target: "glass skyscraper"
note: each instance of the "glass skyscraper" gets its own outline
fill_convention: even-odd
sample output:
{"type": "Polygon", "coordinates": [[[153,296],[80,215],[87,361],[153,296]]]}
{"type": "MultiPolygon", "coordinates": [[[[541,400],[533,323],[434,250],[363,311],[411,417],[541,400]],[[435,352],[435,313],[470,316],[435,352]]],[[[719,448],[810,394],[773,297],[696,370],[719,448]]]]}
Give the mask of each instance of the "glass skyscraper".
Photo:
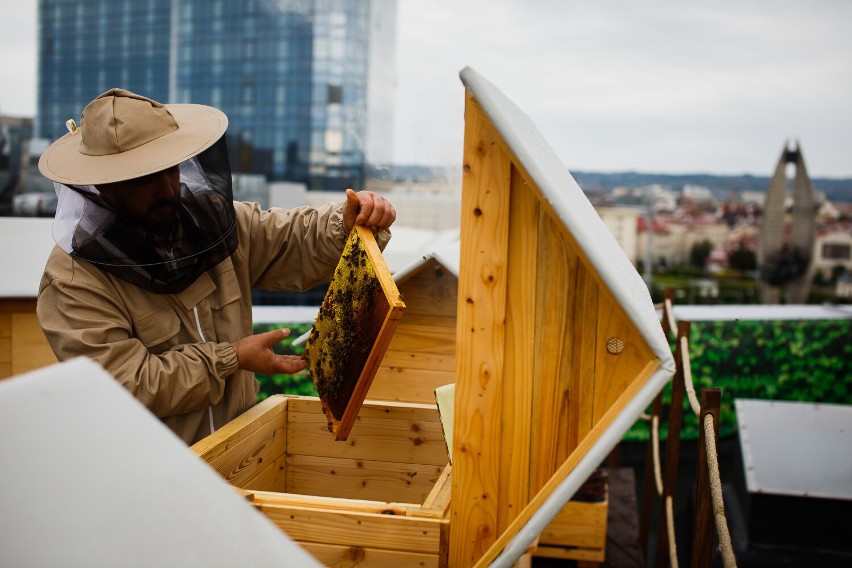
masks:
{"type": "Polygon", "coordinates": [[[263,173],[270,179],[305,182],[310,189],[335,190],[361,186],[366,163],[388,164],[391,157],[396,0],[39,0],[39,96],[36,131],[39,137],[54,139],[63,134],[67,118],[79,118],[79,111],[94,97],[112,87],[121,87],[163,102],[189,102],[213,105],[223,110],[229,117],[228,140],[234,172],[263,173]]]}

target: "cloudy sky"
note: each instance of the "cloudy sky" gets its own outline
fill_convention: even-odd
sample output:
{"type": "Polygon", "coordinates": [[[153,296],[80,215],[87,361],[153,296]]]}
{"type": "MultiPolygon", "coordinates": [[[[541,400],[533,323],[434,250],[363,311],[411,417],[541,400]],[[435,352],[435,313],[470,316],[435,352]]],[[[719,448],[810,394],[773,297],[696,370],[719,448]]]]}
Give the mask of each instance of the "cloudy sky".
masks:
{"type": "MultiPolygon", "coordinates": [[[[459,165],[461,160],[464,90],[457,73],[469,65],[499,88],[529,115],[567,167],[576,170],[770,175],[786,140],[799,140],[812,177],[852,177],[852,0],[729,0],[702,3],[667,0],[616,0],[593,2],[578,0],[398,0],[397,81],[394,162],[410,164],[459,165]]],[[[35,0],[2,3],[0,113],[32,115],[35,105],[35,0]]]]}

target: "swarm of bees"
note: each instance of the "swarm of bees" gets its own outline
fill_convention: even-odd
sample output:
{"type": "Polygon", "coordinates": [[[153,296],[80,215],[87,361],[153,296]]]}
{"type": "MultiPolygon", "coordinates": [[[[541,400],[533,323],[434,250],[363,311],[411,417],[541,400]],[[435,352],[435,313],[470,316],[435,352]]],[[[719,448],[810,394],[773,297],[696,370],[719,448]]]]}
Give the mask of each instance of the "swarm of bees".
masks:
{"type": "Polygon", "coordinates": [[[305,351],[311,376],[320,398],[331,412],[335,419],[340,420],[381,326],[388,306],[362,240],[354,230],[347,242],[306,344],[305,351]]]}

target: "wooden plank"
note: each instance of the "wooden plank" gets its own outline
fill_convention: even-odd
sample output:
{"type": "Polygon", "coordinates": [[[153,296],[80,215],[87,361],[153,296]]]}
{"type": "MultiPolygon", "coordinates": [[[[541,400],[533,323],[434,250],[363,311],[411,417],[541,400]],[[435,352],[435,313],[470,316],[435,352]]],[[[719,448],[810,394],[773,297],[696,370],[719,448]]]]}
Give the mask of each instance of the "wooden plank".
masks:
{"type": "MultiPolygon", "coordinates": [[[[506,325],[502,406],[501,410],[502,422],[500,426],[502,431],[499,482],[497,531],[502,532],[530,498],[530,445],[533,438],[532,408],[534,360],[528,355],[533,352],[536,345],[537,257],[529,252],[538,250],[538,208],[535,196],[518,170],[513,167],[511,173],[509,225],[514,228],[508,243],[508,261],[506,295],[506,325]]],[[[547,380],[553,381],[554,377],[548,376],[547,380]]]]}
{"type": "Polygon", "coordinates": [[[509,202],[510,164],[504,147],[481,108],[468,91],[466,95],[459,289],[458,296],[457,359],[453,451],[453,504],[451,511],[449,565],[454,566],[469,566],[485,552],[496,539],[499,484],[499,461],[502,454],[501,426],[502,388],[504,368],[509,202]]]}
{"type": "Polygon", "coordinates": [[[209,462],[227,452],[230,446],[244,438],[271,421],[283,420],[286,422],[287,412],[290,399],[283,395],[273,395],[254,406],[233,420],[224,425],[211,435],[197,442],[190,448],[205,461],[209,462]]]}
{"type": "Polygon", "coordinates": [[[406,319],[410,314],[419,315],[434,315],[454,318],[456,314],[458,287],[458,278],[434,260],[430,260],[411,277],[398,286],[406,302],[406,319]]]}
{"type": "Polygon", "coordinates": [[[534,494],[545,484],[557,467],[558,446],[568,444],[567,435],[578,418],[576,413],[568,412],[569,401],[574,400],[576,375],[573,365],[573,339],[576,328],[574,321],[577,267],[579,260],[575,252],[555,229],[554,222],[547,214],[540,214],[538,223],[537,294],[548,301],[538,303],[535,311],[537,332],[533,353],[535,367],[532,375],[533,389],[533,421],[537,426],[537,434],[531,439],[531,490],[534,494]]]}
{"type": "MultiPolygon", "coordinates": [[[[432,371],[442,371],[451,373],[455,373],[455,358],[454,353],[419,352],[412,350],[393,349],[389,347],[381,367],[392,369],[396,368],[429,370],[432,371]]],[[[448,338],[448,343],[452,344],[454,350],[455,337],[453,329],[453,335],[448,338]]]]}
{"type": "Polygon", "coordinates": [[[35,313],[20,313],[11,313],[11,370],[13,375],[19,374],[57,363],[57,359],[45,337],[35,313]]]}
{"type": "Polygon", "coordinates": [[[594,548],[604,548],[606,544],[606,538],[608,505],[606,501],[590,503],[574,501],[569,501],[540,535],[540,543],[544,545],[552,545],[594,548]]]}
{"type": "MultiPolygon", "coordinates": [[[[365,402],[359,415],[362,420],[405,420],[415,422],[430,422],[439,423],[440,418],[434,405],[407,403],[367,401],[365,402]]],[[[317,397],[297,396],[299,397],[288,397],[287,401],[289,417],[298,414],[306,414],[310,415],[323,414],[322,405],[317,397]]]]}
{"type": "Polygon", "coordinates": [[[377,401],[392,401],[428,404],[434,405],[434,392],[436,388],[455,382],[455,372],[450,372],[414,369],[396,368],[380,368],[377,373],[368,395],[368,400],[377,401]]]}
{"type": "Polygon", "coordinates": [[[352,511],[341,512],[289,505],[282,505],[261,503],[259,508],[265,515],[291,538],[301,543],[318,543],[344,545],[355,543],[366,548],[375,548],[434,554],[439,552],[441,519],[389,515],[352,511]]]}
{"type": "Polygon", "coordinates": [[[350,546],[310,543],[300,543],[302,547],[324,565],[335,568],[397,568],[408,566],[423,568],[439,568],[439,558],[437,554],[416,553],[368,548],[361,546],[350,546]]]}
{"type": "Polygon", "coordinates": [[[597,548],[575,548],[550,546],[540,545],[533,554],[537,557],[582,561],[603,562],[605,559],[605,549],[597,548]]]}
{"type": "Polygon", "coordinates": [[[438,329],[446,333],[447,337],[454,341],[455,336],[457,319],[455,313],[456,304],[453,304],[453,312],[449,315],[443,315],[432,312],[426,313],[411,313],[407,306],[404,318],[401,320],[396,333],[409,327],[417,328],[422,327],[438,329]]]}
{"type": "Polygon", "coordinates": [[[598,352],[603,348],[598,342],[600,283],[595,274],[581,258],[577,264],[575,304],[572,335],[573,341],[573,355],[567,415],[575,418],[570,421],[571,428],[565,434],[565,443],[560,445],[557,450],[557,464],[563,463],[584,438],[591,432],[596,420],[593,401],[597,395],[597,388],[601,381],[599,371],[596,367],[598,352]]]}
{"type": "Polygon", "coordinates": [[[577,447],[559,467],[552,477],[527,505],[515,519],[507,530],[502,533],[499,537],[474,565],[478,567],[488,566],[547,499],[587,453],[605,431],[612,423],[627,403],[632,400],[651,375],[659,369],[661,361],[655,360],[648,363],[630,384],[620,398],[594,426],[589,434],[583,438],[577,447]]]}
{"type": "Polygon", "coordinates": [[[419,505],[412,503],[402,503],[356,499],[348,499],[333,497],[327,497],[278,492],[260,491],[247,491],[247,497],[255,506],[268,505],[297,506],[338,511],[351,511],[372,513],[386,515],[408,516],[411,509],[420,509],[419,505]]]}
{"type": "Polygon", "coordinates": [[[443,470],[440,477],[433,487],[432,490],[422,504],[423,509],[437,508],[445,510],[450,503],[451,489],[451,477],[452,467],[448,464],[443,470]]]}
{"type": "Polygon", "coordinates": [[[287,459],[287,473],[286,492],[344,498],[419,503],[424,501],[441,476],[442,466],[360,459],[297,455],[290,455],[287,459]]]}
{"type": "MultiPolygon", "coordinates": [[[[380,461],[388,461],[444,466],[448,461],[447,450],[439,421],[396,420],[359,415],[357,422],[357,431],[345,442],[335,442],[328,434],[323,415],[300,413],[290,413],[287,429],[287,448],[290,455],[304,455],[338,457],[380,461]]],[[[434,416],[438,413],[433,406],[434,416]]]]}
{"type": "Polygon", "coordinates": [[[598,308],[595,356],[595,371],[594,412],[593,421],[597,422],[615,404],[629,384],[633,382],[648,362],[656,359],[644,339],[620,306],[607,289],[601,289],[598,308]],[[615,354],[608,352],[607,341],[620,341],[623,350],[615,354]]]}
{"type": "Polygon", "coordinates": [[[446,356],[452,356],[455,352],[455,328],[443,327],[438,327],[431,325],[415,325],[409,322],[404,326],[400,325],[397,329],[388,348],[397,351],[408,351],[417,353],[442,354],[446,356]]]}
{"type": "Polygon", "coordinates": [[[279,420],[270,420],[233,443],[228,444],[228,451],[208,461],[209,465],[222,475],[227,482],[234,486],[258,489],[275,489],[283,486],[285,471],[280,460],[287,453],[286,421],[283,417],[279,420]],[[271,468],[271,472],[263,471],[271,468]]]}
{"type": "MultiPolygon", "coordinates": [[[[268,466],[264,460],[263,467],[254,468],[253,474],[247,474],[244,479],[239,482],[241,487],[250,490],[277,491],[283,491],[286,486],[287,473],[286,454],[279,454],[268,466]]],[[[286,438],[282,434],[282,438],[286,438]]]]}

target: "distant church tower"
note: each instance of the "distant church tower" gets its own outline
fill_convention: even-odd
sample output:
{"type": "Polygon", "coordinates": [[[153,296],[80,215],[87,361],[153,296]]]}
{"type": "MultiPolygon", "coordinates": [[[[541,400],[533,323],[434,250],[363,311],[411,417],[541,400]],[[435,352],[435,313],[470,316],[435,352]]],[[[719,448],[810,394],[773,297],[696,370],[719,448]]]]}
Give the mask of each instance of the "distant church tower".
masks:
{"type": "Polygon", "coordinates": [[[777,304],[783,300],[788,304],[807,303],[810,285],[808,274],[815,238],[815,208],[813,191],[798,141],[794,149],[789,149],[786,143],[768,188],[760,229],[758,248],[758,263],[761,273],[761,299],[763,304],[777,304]],[[792,189],[792,222],[789,233],[785,230],[785,203],[788,193],[787,164],[795,164],[795,170],[792,189]]]}

